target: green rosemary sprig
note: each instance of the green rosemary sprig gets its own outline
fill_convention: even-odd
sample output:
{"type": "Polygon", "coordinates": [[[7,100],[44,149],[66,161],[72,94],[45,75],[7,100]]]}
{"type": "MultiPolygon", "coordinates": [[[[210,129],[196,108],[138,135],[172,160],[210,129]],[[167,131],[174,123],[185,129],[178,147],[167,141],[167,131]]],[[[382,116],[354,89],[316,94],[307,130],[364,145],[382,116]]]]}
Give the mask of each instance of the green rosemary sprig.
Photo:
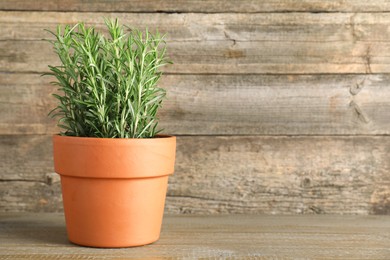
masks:
{"type": "Polygon", "coordinates": [[[157,129],[158,122],[157,113],[166,94],[165,90],[157,86],[162,73],[159,68],[169,63],[166,57],[166,44],[163,36],[158,33],[152,34],[146,28],[144,32],[119,25],[118,20],[104,20],[110,36],[106,38],[102,33],[96,32],[94,28],[85,26],[84,23],[79,23],[72,27],[68,25],[63,28],[58,26],[56,32],[49,31],[56,39],[48,40],[53,46],[61,62],[60,66],[49,66],[51,72],[43,74],[54,76],[57,80],[51,83],[57,86],[61,94],[52,95],[58,100],[58,106],[48,114],[54,117],[59,117],[58,126],[65,130],[61,134],[71,136],[111,138],[151,138],[161,131],[157,129]],[[128,32],[124,32],[125,28],[128,32]]]}

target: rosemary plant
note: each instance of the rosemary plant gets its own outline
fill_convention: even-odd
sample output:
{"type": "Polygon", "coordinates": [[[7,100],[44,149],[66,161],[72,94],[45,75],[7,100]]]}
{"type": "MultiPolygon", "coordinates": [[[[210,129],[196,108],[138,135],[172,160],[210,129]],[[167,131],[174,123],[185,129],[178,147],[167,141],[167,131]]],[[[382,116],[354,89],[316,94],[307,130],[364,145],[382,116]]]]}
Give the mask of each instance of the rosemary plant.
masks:
{"type": "Polygon", "coordinates": [[[58,66],[49,66],[51,72],[44,74],[53,76],[58,80],[51,83],[59,87],[60,94],[53,95],[58,101],[58,106],[48,114],[54,117],[59,117],[58,126],[63,129],[62,135],[73,136],[109,138],[152,138],[161,130],[156,129],[158,123],[157,112],[166,94],[165,90],[157,86],[161,74],[160,67],[170,62],[166,58],[166,44],[163,37],[157,32],[153,35],[147,29],[143,32],[138,30],[130,29],[119,24],[117,20],[104,19],[110,36],[106,38],[103,33],[96,32],[94,28],[85,26],[84,23],[79,23],[72,27],[68,25],[63,28],[58,26],[56,32],[48,31],[55,36],[55,40],[48,40],[53,46],[62,64],[58,66]],[[124,33],[124,27],[128,32],[124,33]]]}

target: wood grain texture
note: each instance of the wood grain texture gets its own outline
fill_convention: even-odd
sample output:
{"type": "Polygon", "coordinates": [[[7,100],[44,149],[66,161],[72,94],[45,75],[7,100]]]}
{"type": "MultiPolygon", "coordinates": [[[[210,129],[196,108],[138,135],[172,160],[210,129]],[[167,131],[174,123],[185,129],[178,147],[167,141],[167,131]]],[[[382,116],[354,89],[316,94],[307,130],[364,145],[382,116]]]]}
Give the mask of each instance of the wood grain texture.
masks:
{"type": "Polygon", "coordinates": [[[70,244],[67,240],[64,220],[64,216],[59,214],[8,214],[0,213],[0,258],[9,259],[343,259],[389,259],[390,254],[389,243],[390,222],[388,216],[274,216],[252,215],[212,216],[165,216],[160,240],[151,245],[132,248],[98,250],[93,248],[82,247],[70,244]]]}
{"type": "Polygon", "coordinates": [[[54,173],[54,168],[52,160],[52,149],[50,136],[26,136],[22,135],[17,138],[13,135],[0,137],[0,156],[1,160],[0,167],[0,212],[9,211],[28,211],[32,212],[47,211],[51,212],[62,210],[62,204],[60,180],[58,175],[54,173]]]}
{"type": "MultiPolygon", "coordinates": [[[[198,137],[178,137],[178,142],[175,174],[170,178],[166,208],[166,213],[183,214],[259,213],[274,214],[390,214],[390,208],[390,140],[390,136],[374,137],[258,137],[242,136],[218,137],[212,136],[198,137]]],[[[52,173],[51,141],[49,136],[0,136],[0,154],[5,163],[0,170],[0,188],[1,194],[0,211],[61,211],[61,199],[58,176],[52,173]]]]}
{"type": "MultiPolygon", "coordinates": [[[[160,126],[168,133],[176,135],[222,135],[226,134],[259,135],[333,135],[390,134],[390,88],[388,84],[390,75],[382,75],[167,75],[162,78],[160,85],[168,90],[168,97],[160,113],[160,126]]],[[[48,111],[54,108],[56,100],[51,95],[56,89],[48,83],[53,79],[49,77],[42,77],[38,74],[8,74],[0,73],[0,134],[53,134],[59,131],[55,126],[56,121],[47,116],[48,111]]]]}
{"type": "Polygon", "coordinates": [[[62,212],[63,210],[60,181],[56,173],[50,174],[41,174],[37,175],[37,180],[21,180],[9,179],[2,179],[0,176],[0,212],[16,211],[23,212],[62,212]],[[44,177],[48,179],[44,181],[38,181],[44,177]],[[54,183],[53,180],[59,180],[54,183]]]}
{"type": "Polygon", "coordinates": [[[0,133],[5,135],[22,134],[42,134],[59,133],[58,129],[55,128],[56,120],[49,117],[48,114],[56,105],[56,101],[52,94],[56,92],[56,87],[49,84],[54,78],[42,77],[38,74],[14,74],[0,73],[0,133]]]}
{"type": "MultiPolygon", "coordinates": [[[[160,84],[168,90],[168,99],[160,113],[161,125],[167,133],[179,135],[176,173],[170,180],[166,209],[167,213],[180,214],[263,213],[270,214],[390,214],[390,102],[390,55],[390,2],[386,0],[363,1],[301,0],[288,0],[196,1],[127,0],[106,1],[54,0],[16,1],[0,0],[0,211],[33,211],[55,212],[62,211],[59,176],[53,173],[50,134],[58,132],[47,113],[55,105],[51,95],[55,89],[49,85],[50,78],[40,78],[38,74],[47,71],[47,65],[59,63],[51,47],[41,39],[51,37],[43,29],[54,29],[57,24],[72,24],[83,21],[100,29],[104,27],[102,16],[119,18],[121,22],[134,27],[156,29],[167,34],[169,56],[174,61],[174,65],[165,68],[166,75],[160,84]]],[[[181,252],[189,258],[200,255],[229,257],[229,252],[219,248],[211,252],[205,247],[190,247],[181,252]]],[[[346,244],[351,251],[346,252],[333,245],[330,259],[354,257],[361,252],[346,244]]],[[[303,252],[324,255],[329,249],[322,251],[312,245],[310,239],[303,252]]],[[[379,259],[387,252],[376,248],[369,255],[379,259]]],[[[290,247],[279,245],[278,250],[285,256],[291,256],[290,247]]],[[[295,249],[298,257],[306,258],[301,249],[295,249]]],[[[269,252],[270,259],[278,256],[263,248],[261,252],[269,252]]],[[[22,252],[17,257],[27,258],[31,256],[22,252]]],[[[47,256],[46,251],[36,256],[41,259],[47,256]]],[[[368,235],[363,240],[377,242],[368,235]]],[[[336,235],[332,235],[333,240],[341,242],[336,235]]]]}
{"type": "MultiPolygon", "coordinates": [[[[270,74],[363,73],[390,73],[390,59],[387,54],[390,50],[390,35],[385,33],[390,23],[390,13],[375,14],[371,13],[328,13],[314,14],[310,13],[250,14],[166,14],[132,13],[120,14],[115,13],[108,16],[119,17],[123,23],[142,28],[146,26],[168,34],[168,52],[174,64],[165,68],[166,73],[203,74],[270,74]]],[[[57,60],[49,43],[40,40],[43,38],[49,38],[49,34],[44,32],[43,28],[54,29],[57,23],[73,23],[83,20],[100,28],[103,22],[100,13],[0,12],[0,27],[4,33],[0,34],[0,72],[46,72],[48,64],[56,64],[57,60]]]]}
{"type": "Polygon", "coordinates": [[[388,85],[390,78],[386,75],[342,75],[305,76],[283,75],[216,75],[212,76],[198,75],[194,76],[190,75],[182,76],[175,75],[165,77],[162,85],[168,90],[169,96],[161,112],[161,126],[169,132],[174,134],[197,135],[224,135],[320,135],[347,134],[351,135],[360,134],[390,134],[390,89],[388,85]]]}
{"type": "Polygon", "coordinates": [[[390,10],[390,3],[385,0],[374,0],[370,1],[358,0],[337,1],[331,0],[302,0],[298,1],[294,0],[264,0],[260,1],[252,0],[240,0],[239,3],[234,0],[213,0],[201,1],[195,0],[173,1],[151,0],[119,0],[113,1],[105,0],[93,1],[71,0],[36,0],[32,1],[14,0],[0,0],[0,10],[46,11],[67,11],[90,12],[200,12],[204,13],[237,12],[249,13],[260,12],[382,12],[390,10]]]}
{"type": "Polygon", "coordinates": [[[242,212],[284,214],[321,213],[363,214],[374,213],[389,213],[390,161],[390,137],[183,137],[178,140],[176,174],[171,178],[167,206],[169,212],[206,214],[215,213],[238,213],[242,212]]]}

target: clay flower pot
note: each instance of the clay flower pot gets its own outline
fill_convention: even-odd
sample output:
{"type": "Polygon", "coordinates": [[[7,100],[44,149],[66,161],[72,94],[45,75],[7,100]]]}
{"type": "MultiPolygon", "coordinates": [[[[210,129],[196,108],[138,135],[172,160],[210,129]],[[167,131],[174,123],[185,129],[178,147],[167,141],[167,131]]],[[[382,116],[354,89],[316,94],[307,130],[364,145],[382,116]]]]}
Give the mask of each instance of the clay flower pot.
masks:
{"type": "Polygon", "coordinates": [[[159,239],[164,209],[168,178],[174,171],[176,138],[171,136],[159,136],[155,138],[139,139],[117,139],[103,138],[71,137],[55,135],[53,139],[55,171],[61,176],[62,193],[67,230],[69,240],[76,244],[95,247],[126,247],[144,245],[154,242],[159,239]]]}

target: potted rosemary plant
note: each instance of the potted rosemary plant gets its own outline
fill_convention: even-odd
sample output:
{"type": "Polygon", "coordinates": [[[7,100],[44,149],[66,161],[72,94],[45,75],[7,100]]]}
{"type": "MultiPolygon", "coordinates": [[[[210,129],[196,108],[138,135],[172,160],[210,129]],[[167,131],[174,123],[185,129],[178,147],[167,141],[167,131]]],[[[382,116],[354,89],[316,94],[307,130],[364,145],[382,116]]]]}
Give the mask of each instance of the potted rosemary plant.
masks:
{"type": "Polygon", "coordinates": [[[53,136],[53,146],[55,171],[61,176],[62,193],[68,237],[71,242],[81,245],[97,247],[123,247],[143,245],[154,242],[159,238],[163,214],[168,178],[174,171],[176,140],[173,136],[159,135],[157,112],[166,94],[165,90],[157,86],[161,74],[160,67],[168,63],[165,42],[161,34],[131,29],[127,30],[115,20],[106,19],[105,23],[108,29],[108,36],[80,22],[74,26],[57,27],[56,32],[48,31],[54,36],[54,40],[49,40],[62,63],[58,66],[49,66],[50,72],[45,74],[56,77],[56,81],[51,84],[58,86],[58,94],[53,95],[58,101],[58,106],[51,111],[50,115],[58,118],[58,125],[63,131],[59,134],[53,136]]]}

